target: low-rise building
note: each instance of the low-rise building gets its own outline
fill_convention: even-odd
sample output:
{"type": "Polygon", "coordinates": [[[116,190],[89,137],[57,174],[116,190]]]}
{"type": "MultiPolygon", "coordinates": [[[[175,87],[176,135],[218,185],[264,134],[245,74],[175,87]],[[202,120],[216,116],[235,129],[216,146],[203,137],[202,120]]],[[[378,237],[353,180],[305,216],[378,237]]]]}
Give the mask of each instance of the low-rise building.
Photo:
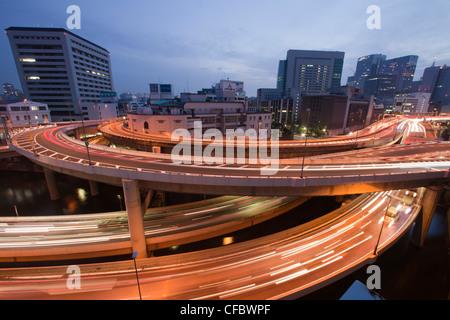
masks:
{"type": "Polygon", "coordinates": [[[427,113],[429,108],[430,103],[430,99],[431,93],[427,92],[416,92],[410,93],[400,94],[396,95],[394,101],[394,111],[405,114],[418,113],[427,113]]]}
{"type": "Polygon", "coordinates": [[[201,122],[203,132],[209,129],[218,129],[226,136],[226,129],[241,129],[245,131],[249,129],[255,129],[258,134],[260,129],[267,129],[270,137],[272,117],[271,113],[263,112],[247,112],[245,104],[241,102],[187,102],[183,106],[173,105],[168,105],[163,107],[155,106],[140,109],[127,115],[127,125],[133,132],[149,134],[164,134],[171,135],[174,130],[179,129],[186,129],[193,133],[195,122],[201,122]]]}
{"type": "Polygon", "coordinates": [[[41,124],[45,124],[51,122],[50,112],[47,104],[45,104],[27,100],[20,102],[12,103],[8,104],[0,105],[0,115],[4,116],[9,126],[13,128],[31,126],[35,126],[41,124]]]}
{"type": "Polygon", "coordinates": [[[116,103],[98,103],[91,106],[93,107],[88,108],[88,114],[89,120],[109,120],[114,119],[119,117],[118,104],[116,103]]]}

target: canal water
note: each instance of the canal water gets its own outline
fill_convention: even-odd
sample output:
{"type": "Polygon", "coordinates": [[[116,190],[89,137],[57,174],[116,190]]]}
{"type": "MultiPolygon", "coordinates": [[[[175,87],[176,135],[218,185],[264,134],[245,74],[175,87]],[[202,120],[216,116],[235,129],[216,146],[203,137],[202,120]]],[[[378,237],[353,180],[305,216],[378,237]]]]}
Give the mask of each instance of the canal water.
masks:
{"type": "MultiPolygon", "coordinates": [[[[405,234],[401,240],[379,258],[376,263],[381,269],[381,289],[375,291],[385,299],[425,299],[442,300],[448,298],[449,291],[448,230],[447,215],[448,205],[439,205],[433,220],[424,247],[419,249],[411,239],[411,231],[405,234]]],[[[122,188],[99,183],[100,194],[94,198],[90,194],[88,181],[64,175],[57,174],[58,187],[61,197],[60,201],[51,201],[43,173],[0,172],[0,216],[30,216],[84,214],[124,210],[122,188]]],[[[334,197],[317,197],[280,216],[252,227],[214,238],[190,244],[154,251],[153,255],[157,256],[180,253],[226,245],[243,241],[273,233],[310,221],[341,206],[341,201],[334,197]]],[[[319,299],[338,300],[356,279],[364,284],[369,276],[366,272],[366,268],[362,268],[343,279],[300,299],[304,300],[319,299]]],[[[170,205],[202,200],[206,196],[185,194],[165,193],[165,205],[170,205]]],[[[107,261],[103,258],[94,260],[84,260],[88,262],[107,261]]],[[[115,259],[127,259],[130,257],[115,257],[115,259]]],[[[442,199],[441,203],[448,203],[448,199],[442,199]]],[[[83,261],[73,261],[79,264],[83,261]]],[[[1,263],[0,267],[7,267],[1,263]]]]}

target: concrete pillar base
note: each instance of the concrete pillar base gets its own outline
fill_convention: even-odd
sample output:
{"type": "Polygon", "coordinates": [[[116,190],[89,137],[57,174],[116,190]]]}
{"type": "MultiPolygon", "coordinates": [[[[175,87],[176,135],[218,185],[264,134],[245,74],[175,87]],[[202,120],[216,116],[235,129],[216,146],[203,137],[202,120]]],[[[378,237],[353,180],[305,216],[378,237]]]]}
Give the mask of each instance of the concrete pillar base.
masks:
{"type": "Polygon", "coordinates": [[[416,241],[419,247],[423,247],[435,210],[443,190],[442,186],[433,187],[435,186],[426,188],[426,190],[422,202],[422,209],[419,215],[416,220],[416,227],[419,229],[415,233],[416,241]]]}
{"type": "Polygon", "coordinates": [[[136,180],[132,180],[122,179],[126,210],[127,210],[129,231],[130,232],[131,242],[133,252],[138,251],[137,259],[147,258],[148,257],[143,220],[142,207],[141,203],[138,183],[136,180]]]}
{"type": "Polygon", "coordinates": [[[145,213],[149,206],[155,193],[155,191],[153,190],[149,190],[146,195],[142,204],[142,215],[145,215],[145,213]]]}
{"type": "Polygon", "coordinates": [[[89,184],[91,195],[92,196],[94,197],[99,195],[98,183],[95,181],[89,180],[89,184]]]}
{"type": "Polygon", "coordinates": [[[44,173],[51,199],[52,201],[56,201],[60,199],[60,196],[55,177],[55,172],[49,169],[45,168],[44,169],[44,173]]]}

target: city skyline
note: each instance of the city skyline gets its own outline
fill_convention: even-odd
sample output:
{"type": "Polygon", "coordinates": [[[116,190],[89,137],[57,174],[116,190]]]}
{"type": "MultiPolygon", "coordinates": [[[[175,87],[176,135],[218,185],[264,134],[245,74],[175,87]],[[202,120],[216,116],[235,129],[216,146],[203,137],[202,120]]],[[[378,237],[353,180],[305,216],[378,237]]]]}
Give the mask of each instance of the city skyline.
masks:
{"type": "MultiPolygon", "coordinates": [[[[126,91],[147,93],[149,83],[173,83],[175,95],[185,91],[195,91],[209,87],[222,79],[227,79],[243,81],[248,96],[256,96],[256,89],[275,87],[279,61],[285,58],[286,51],[290,49],[344,51],[345,55],[341,84],[345,85],[347,77],[354,74],[358,57],[380,53],[386,55],[388,59],[408,55],[419,55],[414,80],[419,80],[425,67],[429,66],[435,61],[437,66],[450,63],[450,44],[442,40],[450,28],[443,23],[449,4],[439,1],[430,5],[421,3],[411,6],[409,1],[376,4],[381,8],[381,29],[369,30],[365,24],[370,14],[366,14],[367,7],[373,3],[366,1],[346,1],[315,4],[295,1],[265,2],[247,1],[236,6],[229,2],[226,6],[202,1],[175,1],[160,3],[139,3],[135,1],[110,4],[103,1],[41,1],[37,3],[24,0],[0,4],[2,14],[1,27],[5,29],[12,26],[47,27],[66,27],[67,7],[74,4],[81,8],[81,29],[69,31],[94,42],[110,51],[115,89],[119,94],[126,91]]],[[[1,83],[11,83],[17,88],[21,87],[6,34],[0,39],[2,64],[1,83]]]]}

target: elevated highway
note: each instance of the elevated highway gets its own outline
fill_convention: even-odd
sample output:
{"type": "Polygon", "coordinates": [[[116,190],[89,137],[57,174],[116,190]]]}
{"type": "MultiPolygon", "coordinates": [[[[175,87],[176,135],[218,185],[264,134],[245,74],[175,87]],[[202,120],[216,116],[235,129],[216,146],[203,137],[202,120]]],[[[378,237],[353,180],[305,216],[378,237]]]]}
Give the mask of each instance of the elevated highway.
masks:
{"type": "MultiPolygon", "coordinates": [[[[409,190],[383,191],[363,195],[346,206],[310,223],[268,236],[224,247],[165,257],[138,259],[138,270],[143,299],[279,299],[300,296],[336,280],[368,263],[373,263],[379,253],[385,250],[409,228],[422,209],[422,202],[429,206],[429,201],[422,201],[425,191],[421,189],[417,198],[406,206],[402,200],[409,190]],[[385,218],[390,205],[403,210],[394,221],[385,218]]],[[[307,157],[303,165],[303,158],[281,159],[278,172],[269,176],[261,176],[262,165],[174,165],[168,156],[91,146],[89,158],[82,142],[69,138],[65,132],[71,127],[38,130],[14,137],[11,147],[40,165],[57,171],[103,182],[119,184],[125,180],[137,181],[140,187],[151,187],[147,182],[153,182],[156,190],[165,190],[164,181],[172,185],[181,184],[186,192],[214,193],[206,190],[214,189],[216,179],[222,180],[216,192],[228,193],[225,189],[246,188],[231,194],[252,191],[266,193],[271,189],[286,188],[275,192],[286,193],[289,187],[297,190],[296,194],[310,194],[305,190],[315,187],[323,187],[333,179],[331,194],[351,193],[346,184],[360,184],[358,193],[366,192],[364,187],[386,190],[396,183],[405,186],[433,186],[449,180],[449,144],[434,142],[420,143],[421,150],[426,157],[410,159],[417,146],[391,146],[330,156],[307,157]],[[258,189],[258,185],[245,184],[245,180],[258,181],[265,189],[258,189]],[[368,173],[379,185],[369,183],[368,173]],[[290,181],[290,186],[284,185],[279,181],[290,181]],[[187,191],[189,186],[202,189],[187,191]],[[303,178],[297,176],[302,170],[303,178]],[[353,154],[360,154],[355,160],[353,154]],[[183,175],[185,180],[177,180],[183,175]]],[[[82,265],[83,282],[81,290],[74,291],[68,290],[66,280],[68,276],[66,267],[0,269],[0,297],[27,299],[129,299],[138,298],[134,266],[129,260],[115,263],[82,265]]]]}
{"type": "MultiPolygon", "coordinates": [[[[131,254],[132,250],[127,214],[126,212],[107,213],[61,216],[27,217],[0,217],[0,262],[41,261],[51,260],[76,259],[131,254]]],[[[197,202],[160,208],[152,208],[147,210],[143,217],[144,228],[147,249],[151,251],[155,250],[202,240],[232,232],[248,227],[267,220],[294,208],[307,200],[307,198],[277,197],[251,197],[223,196],[216,198],[197,202]]]]}
{"type": "MultiPolygon", "coordinates": [[[[362,195],[347,205],[320,218],[303,225],[260,238],[217,248],[181,254],[136,260],[142,299],[277,299],[298,297],[324,286],[367,264],[374,263],[378,255],[383,252],[408,230],[421,208],[423,191],[419,189],[417,198],[405,205],[402,201],[407,191],[401,190],[362,195]],[[390,220],[385,217],[389,206],[401,208],[398,218],[390,220]]],[[[67,285],[71,275],[66,266],[31,268],[0,268],[0,299],[139,299],[133,260],[116,262],[80,265],[81,276],[80,289],[69,289],[67,285]]]]}
{"type": "Polygon", "coordinates": [[[448,181],[450,164],[450,143],[435,141],[424,143],[420,146],[413,144],[375,148],[359,153],[355,151],[330,156],[283,159],[273,159],[271,166],[262,164],[174,164],[169,154],[158,154],[95,146],[89,147],[89,158],[83,142],[69,137],[65,132],[74,128],[69,126],[34,130],[14,136],[10,148],[42,166],[55,171],[91,180],[122,186],[122,179],[138,181],[140,188],[166,191],[221,195],[284,196],[306,196],[356,194],[396,189],[435,185],[448,181]],[[266,170],[266,175],[262,174],[262,170],[266,170]],[[358,153],[358,158],[352,157],[358,153]]]}
{"type": "MultiPolygon", "coordinates": [[[[360,148],[379,146],[395,143],[401,135],[401,132],[396,128],[398,123],[401,122],[401,118],[387,118],[356,132],[352,132],[345,135],[319,139],[293,140],[280,140],[278,144],[279,156],[282,159],[296,157],[308,156],[353,150],[360,148]]],[[[157,147],[163,153],[171,153],[172,149],[178,142],[172,140],[170,135],[166,134],[154,135],[133,131],[121,121],[100,124],[98,129],[107,140],[117,145],[124,146],[143,151],[152,151],[153,147],[157,147]]],[[[235,144],[243,147],[248,153],[249,145],[248,140],[244,143],[237,141],[235,144]]],[[[211,142],[205,139],[199,142],[204,148],[211,142]]],[[[195,139],[191,139],[191,144],[193,147],[195,139]]],[[[77,137],[78,133],[76,130],[75,134],[77,137]]]]}

